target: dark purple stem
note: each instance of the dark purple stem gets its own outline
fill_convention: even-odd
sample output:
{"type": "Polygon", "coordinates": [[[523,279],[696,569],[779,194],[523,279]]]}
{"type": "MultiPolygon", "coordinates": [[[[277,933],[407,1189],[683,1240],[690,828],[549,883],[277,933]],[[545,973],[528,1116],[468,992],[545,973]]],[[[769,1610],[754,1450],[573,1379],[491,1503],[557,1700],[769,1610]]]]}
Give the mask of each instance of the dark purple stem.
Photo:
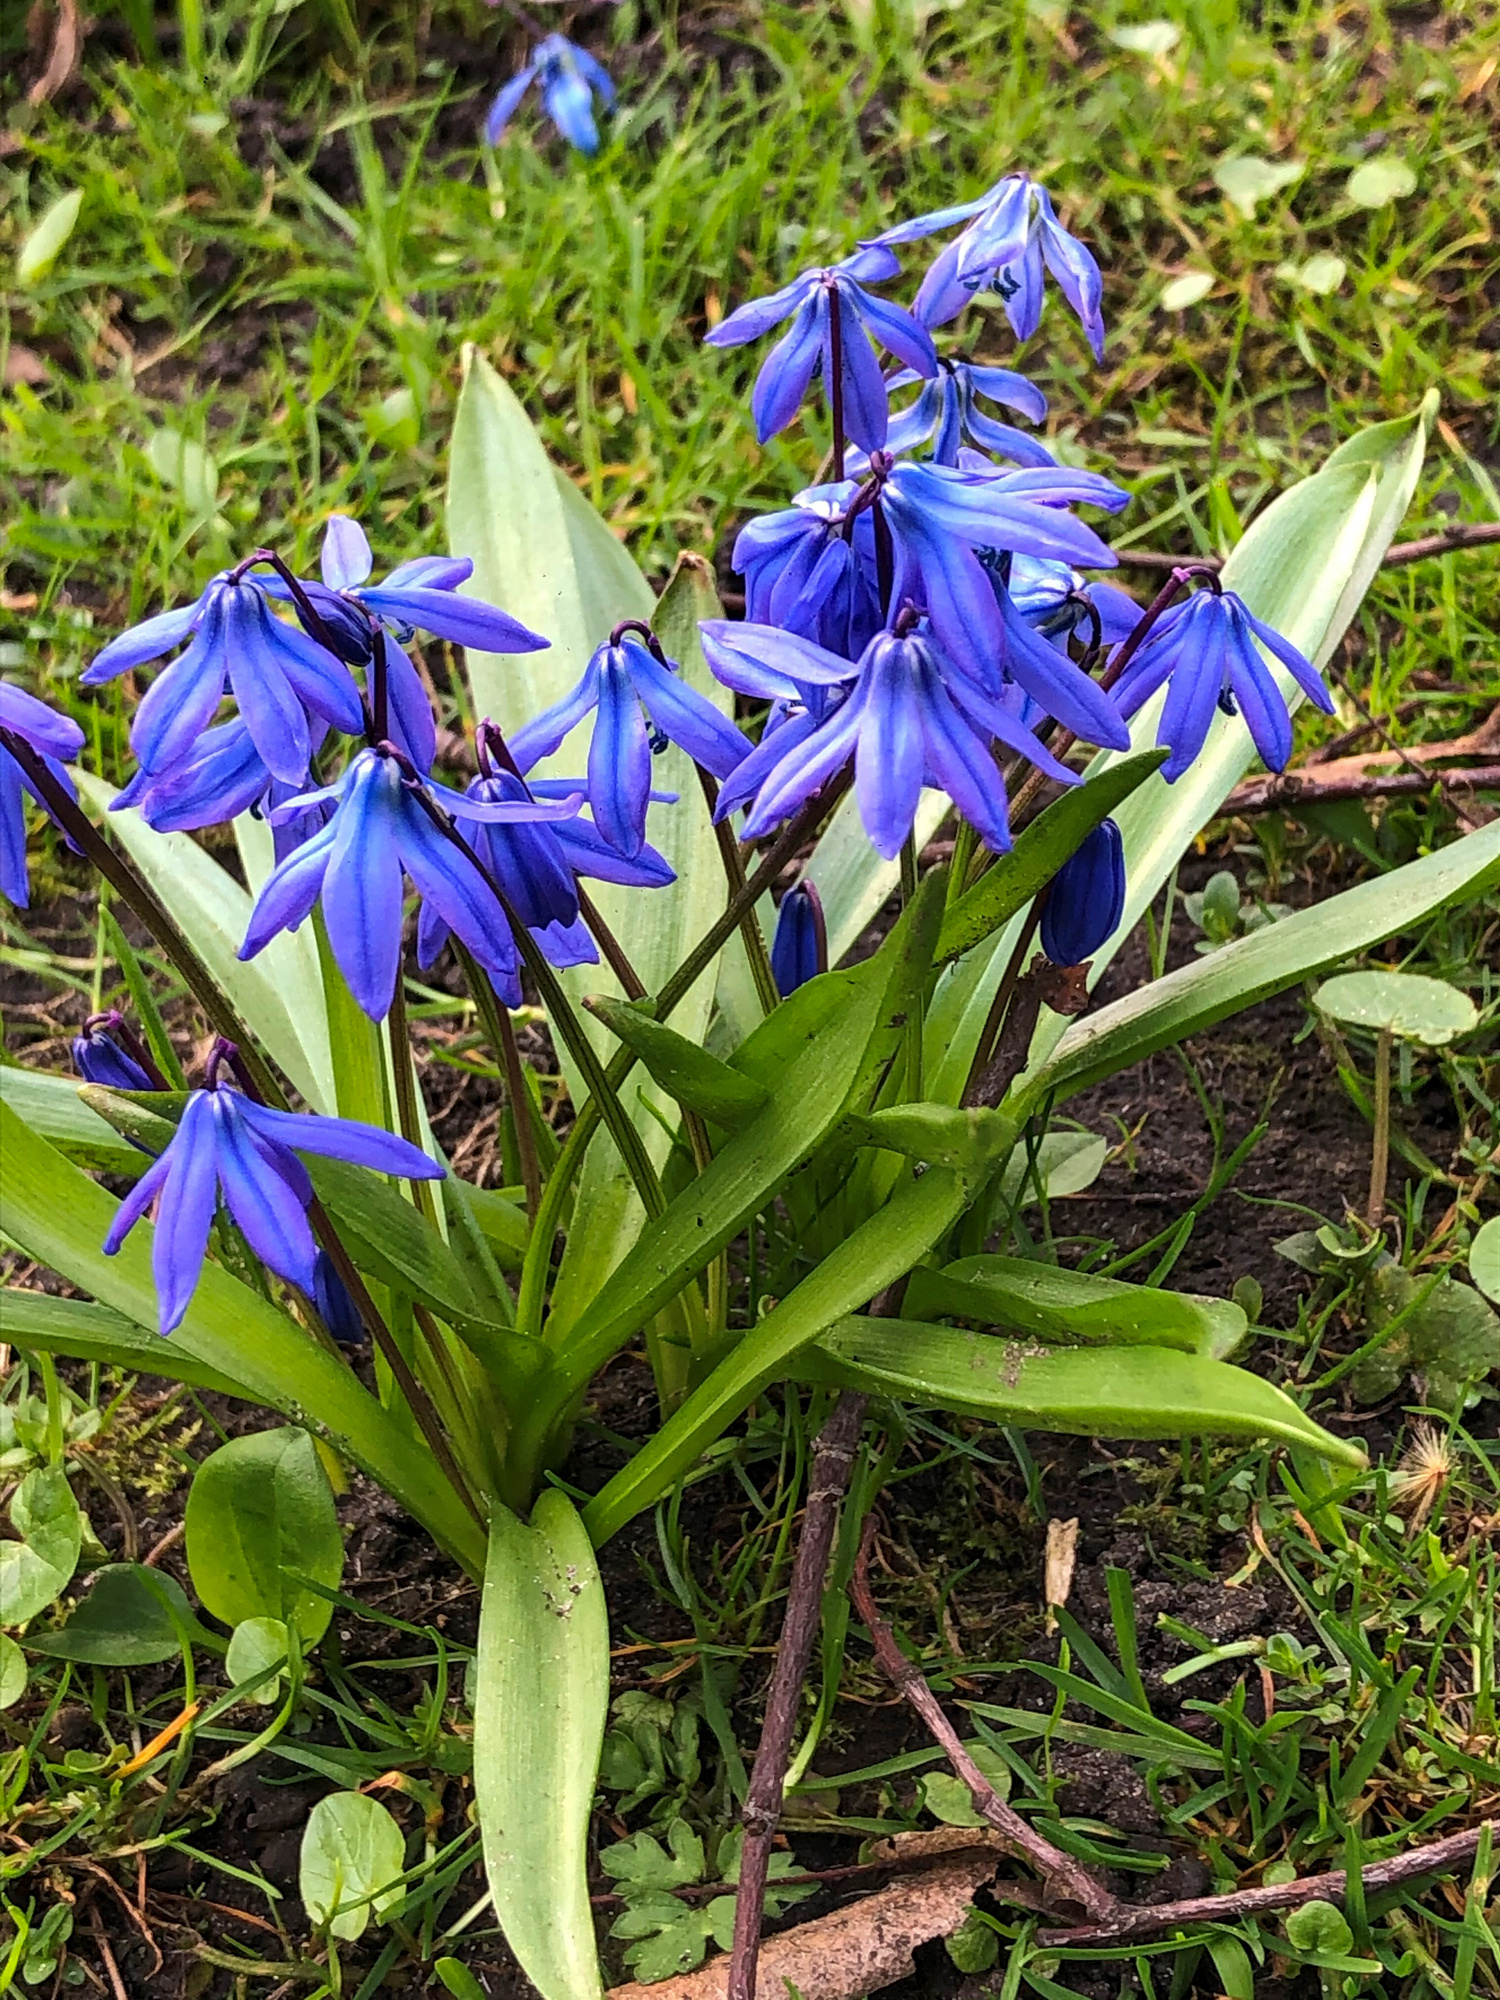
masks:
{"type": "Polygon", "coordinates": [[[889,617],[894,581],[894,552],[891,530],[878,496],[871,502],[876,558],[878,594],[883,618],[889,617]]]}

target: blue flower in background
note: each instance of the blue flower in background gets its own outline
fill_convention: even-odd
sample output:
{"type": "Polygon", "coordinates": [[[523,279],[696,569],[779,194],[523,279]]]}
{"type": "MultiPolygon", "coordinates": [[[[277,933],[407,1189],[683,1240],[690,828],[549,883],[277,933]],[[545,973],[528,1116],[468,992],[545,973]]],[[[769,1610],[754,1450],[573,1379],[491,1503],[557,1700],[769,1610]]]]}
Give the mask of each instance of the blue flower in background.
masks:
{"type": "Polygon", "coordinates": [[[785,428],[797,412],[815,374],[821,369],[826,394],[833,380],[832,303],[836,296],[840,304],[842,406],[848,436],[868,453],[885,446],[888,422],[887,391],[873,342],[888,348],[921,378],[934,374],[938,360],[929,332],[907,310],[873,296],[865,287],[898,275],[900,266],[888,250],[867,247],[835,266],[810,268],[776,293],[741,306],[706,336],[706,344],[726,348],[758,339],[790,317],[793,325],[764,361],[754,387],[751,409],[761,443],[785,428]]]}
{"type": "Polygon", "coordinates": [[[856,518],[854,539],[846,539],[841,523],[856,486],[846,482],[798,496],[793,506],[752,519],[738,535],[731,558],[734,569],[746,579],[746,620],[779,626],[808,638],[830,651],[856,659],[882,622],[875,577],[872,523],[867,513],[856,518]]]}
{"type": "Polygon", "coordinates": [[[146,1067],[149,1057],[116,1009],[86,1018],[82,1032],[72,1041],[71,1054],[75,1070],[88,1082],[116,1090],[133,1091],[159,1090],[165,1087],[159,1075],[146,1067]]]}
{"type": "Polygon", "coordinates": [[[442,1179],[445,1170],[417,1148],[385,1131],[339,1118],[277,1111],[256,1103],[235,1089],[214,1086],[191,1093],[174,1137],[121,1204],[103,1244],[105,1254],[116,1255],[129,1232],[159,1197],[151,1260],[163,1335],[180,1325],[198,1283],[219,1195],[257,1258],[309,1296],[315,1293],[316,1246],[306,1214],[313,1188],[298,1152],[336,1158],[386,1174],[409,1178],[442,1179]]]}
{"type": "Polygon", "coordinates": [[[1109,647],[1128,639],[1142,615],[1142,607],[1127,592],[1102,580],[1086,578],[1065,563],[1018,555],[1011,559],[1006,585],[1012,601],[1027,623],[1046,638],[1061,644],[1080,627],[1086,640],[1093,635],[1089,607],[1098,615],[1100,639],[1109,647]]]}
{"type": "Polygon", "coordinates": [[[970,225],[938,254],[923,280],[912,310],[927,327],[951,321],[977,291],[990,283],[1000,295],[1018,340],[1028,339],[1040,323],[1045,268],[1050,271],[1079,320],[1097,360],[1102,360],[1105,336],[1102,314],[1102,278],[1092,252],[1059,223],[1049,194],[1026,175],[1010,175],[972,201],[921,216],[882,233],[873,242],[884,247],[906,243],[966,221],[970,225]]]}
{"type": "MultiPolygon", "coordinates": [[[[952,467],[960,464],[960,448],[966,443],[1025,466],[1042,467],[1054,465],[1053,455],[1041,441],[1014,427],[991,418],[978,407],[978,399],[1000,403],[1041,424],[1048,409],[1046,396],[1022,374],[1011,370],[942,358],[936,375],[927,380],[915,402],[890,417],[886,446],[893,453],[912,452],[930,443],[932,461],[952,467]]],[[[892,377],[887,386],[892,392],[922,379],[909,369],[892,377]]]]}
{"type": "Polygon", "coordinates": [[[1258,752],[1269,769],[1282,770],[1291,754],[1293,740],[1289,709],[1256,645],[1257,639],[1281,663],[1306,696],[1325,712],[1332,713],[1334,704],[1316,668],[1285,638],[1255,616],[1233,592],[1204,589],[1170,607],[1157,622],[1111,691],[1122,716],[1128,719],[1165,683],[1169,689],[1157,733],[1157,744],[1171,749],[1161,774],[1169,783],[1184,774],[1202,750],[1216,711],[1229,715],[1242,714],[1258,752]]]}
{"type": "Polygon", "coordinates": [[[496,823],[564,819],[576,812],[579,801],[484,803],[411,778],[399,758],[374,748],[359,752],[335,786],[295,798],[276,810],[284,818],[326,801],[335,807],[331,819],[273,871],[254,904],[240,958],[253,958],[279,931],[297,928],[320,899],[333,954],[358,1004],[373,1019],[382,1020],[390,1008],[400,970],[403,918],[403,874],[490,974],[501,994],[517,1005],[520,997],[517,953],[503,909],[476,863],[441,832],[421,800],[423,793],[461,822],[496,823]]]}
{"type": "Polygon", "coordinates": [[[778,992],[784,998],[829,967],[826,924],[819,894],[814,883],[804,880],[793,885],[781,900],[770,957],[771,968],[778,992]]]}
{"type": "Polygon", "coordinates": [[[588,759],[588,797],[597,831],[626,858],[638,857],[644,845],[646,814],[651,795],[652,731],[676,744],[717,779],[727,778],[745,756],[748,744],[736,726],[659,659],[633,633],[619,628],[611,640],[596,649],[577,687],[512,735],[509,747],[522,772],[555,751],[578,723],[597,710],[588,759]]]}
{"type": "Polygon", "coordinates": [[[1056,873],[1048,890],[1041,920],[1040,935],[1044,954],[1057,966],[1074,966],[1091,959],[1116,929],[1122,917],[1127,886],[1123,844],[1118,825],[1108,817],[1093,830],[1056,873]]]}
{"type": "MultiPolygon", "coordinates": [[[[823,722],[791,742],[791,725],[771,739],[773,754],[744,825],[746,838],[757,838],[792,815],[853,757],[856,795],[865,830],[879,854],[894,859],[911,829],[923,784],[944,790],[992,849],[1002,851],[1010,845],[1003,778],[990,748],[995,738],[1065,784],[1077,781],[1015,717],[946,661],[930,632],[877,632],[861,658],[852,692],[823,722]]],[[[809,644],[760,627],[739,642],[772,673],[807,675],[809,644]]],[[[850,671],[848,663],[827,655],[821,668],[830,682],[850,671]]],[[[718,817],[730,809],[728,792],[719,800],[718,817]]]]}
{"type": "MultiPolygon", "coordinates": [[[[79,725],[12,683],[0,681],[0,729],[22,740],[44,762],[53,778],[73,797],[77,792],[62,763],[76,757],[86,739],[79,725]]],[[[41,804],[30,780],[5,745],[0,742],[0,894],[19,908],[29,905],[24,795],[29,794],[41,804]]]]}
{"type": "Polygon", "coordinates": [[[593,56],[561,34],[550,34],[536,45],[530,62],[501,89],[492,104],[485,123],[485,141],[495,146],[531,84],[538,81],[546,112],[566,140],[579,152],[593,157],[601,143],[594,112],[595,94],[606,112],[614,106],[616,94],[612,79],[593,56]]]}
{"type": "MultiPolygon", "coordinates": [[[[195,830],[225,823],[247,811],[266,816],[298,793],[302,787],[271,776],[242,720],[237,718],[205,731],[182,761],[158,776],[140,769],[109,805],[112,812],[135,806],[149,825],[161,832],[195,830]]],[[[327,806],[317,804],[292,820],[272,820],[275,860],[281,861],[327,821],[327,806]]],[[[311,727],[311,750],[315,756],[324,741],[327,726],[316,720],[311,727]]]]}
{"type": "Polygon", "coordinates": [[[351,734],[364,728],[361,698],[346,665],[299,629],[273,616],[264,579],[221,571],[192,604],[146,619],[107,644],[80,677],[81,685],[97,686],[132,668],[154,661],[187,639],[187,648],[158,676],[142,700],[131,728],[131,743],[142,769],[156,775],[185,760],[212,720],[227,687],[231,687],[254,748],[272,775],[294,785],[305,780],[312,749],[310,714],[351,734]]]}
{"type": "Polygon", "coordinates": [[[332,1338],[342,1347],[361,1346],[366,1336],[366,1331],[357,1307],[327,1251],[320,1248],[315,1258],[312,1296],[320,1317],[332,1338]]]}

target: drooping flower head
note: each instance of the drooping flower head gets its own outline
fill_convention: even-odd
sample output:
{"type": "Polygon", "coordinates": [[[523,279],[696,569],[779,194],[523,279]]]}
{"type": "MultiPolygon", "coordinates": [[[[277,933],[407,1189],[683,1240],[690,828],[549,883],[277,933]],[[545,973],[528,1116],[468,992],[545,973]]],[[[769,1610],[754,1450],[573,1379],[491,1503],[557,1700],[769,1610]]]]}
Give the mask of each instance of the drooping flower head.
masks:
{"type": "Polygon", "coordinates": [[[847,502],[837,487],[800,493],[791,507],[754,518],[739,532],[732,555],[733,568],[745,578],[747,620],[779,626],[808,638],[828,650],[856,659],[881,622],[870,517],[863,514],[855,524],[853,537],[846,538],[842,524],[847,502]]]}
{"type": "Polygon", "coordinates": [[[475,861],[443,833],[431,808],[440,808],[461,824],[563,820],[575,813],[581,800],[482,802],[422,780],[390,745],[360,750],[336,784],[290,801],[276,810],[287,817],[321,801],[334,807],[330,820],[272,872],[253,907],[240,958],[252,958],[281,930],[297,928],[320,899],[332,952],[358,1004],[373,1019],[382,1020],[390,1008],[400,970],[403,920],[403,873],[490,975],[504,998],[520,1004],[518,954],[500,900],[475,861]]]}
{"type": "Polygon", "coordinates": [[[1281,771],[1290,757],[1293,741],[1289,707],[1256,643],[1271,653],[1306,696],[1325,712],[1333,712],[1333,702],[1317,669],[1289,641],[1253,614],[1235,593],[1208,588],[1179,601],[1162,614],[1111,690],[1122,716],[1129,719],[1164,683],[1168,688],[1156,740],[1172,752],[1160,771],[1169,783],[1184,774],[1202,750],[1216,711],[1231,716],[1242,714],[1256,748],[1268,768],[1281,771]]]}
{"type": "MultiPolygon", "coordinates": [[[[180,762],[157,775],[140,768],[110,803],[111,812],[136,807],[149,826],[160,832],[193,830],[226,823],[245,811],[272,818],[275,859],[280,862],[326,821],[327,808],[316,804],[294,819],[275,819],[275,809],[300,792],[305,780],[293,784],[272,776],[263,762],[242,719],[236,718],[205,731],[180,762]]],[[[326,725],[315,717],[311,731],[312,753],[316,755],[326,735],[326,725]]]]}
{"type": "Polygon", "coordinates": [[[616,96],[614,84],[603,66],[587,51],[561,34],[553,33],[536,45],[530,62],[501,89],[492,104],[485,123],[486,143],[495,146],[533,81],[539,84],[545,111],[570,145],[590,157],[599,151],[600,137],[594,113],[595,95],[606,112],[613,107],[616,96]]]}
{"type": "Polygon", "coordinates": [[[1060,224],[1048,192],[1023,173],[1004,177],[979,198],[897,224],[872,241],[880,247],[915,241],[963,221],[969,226],[940,252],[927,272],[914,304],[914,313],[927,327],[942,325],[956,316],[975,293],[990,284],[1000,294],[1018,340],[1034,334],[1041,317],[1045,265],[1078,318],[1097,360],[1102,360],[1105,336],[1102,312],[1102,278],[1092,252],[1060,224]]]}
{"type": "Polygon", "coordinates": [[[790,317],[793,325],[767,356],[755,383],[751,407],[761,443],[785,428],[796,414],[815,375],[821,371],[827,395],[834,385],[834,313],[838,313],[840,366],[837,371],[847,435],[867,453],[885,446],[888,423],[887,392],[874,344],[886,347],[921,378],[934,374],[938,361],[929,331],[906,310],[874,296],[865,287],[897,276],[900,266],[888,249],[864,248],[835,266],[809,268],[778,292],[742,305],[706,336],[706,344],[726,348],[756,340],[790,317]]]}
{"type": "Polygon", "coordinates": [[[553,753],[586,715],[596,713],[588,760],[588,798],[596,828],[627,860],[639,856],[645,843],[646,812],[651,798],[651,750],[671,740],[718,780],[729,776],[747,753],[747,741],[733,723],[682,679],[678,670],[655,648],[649,628],[627,620],[594,652],[579,683],[570,693],[524,725],[510,739],[511,752],[521,772],[553,753]]]}
{"type": "Polygon", "coordinates": [[[141,702],[131,728],[131,745],[142,768],[155,777],[185,760],[213,719],[227,688],[232,691],[256,754],[272,776],[295,785],[306,780],[316,719],[353,734],[363,729],[364,709],[348,667],[300,629],[272,615],[265,578],[228,570],[214,577],[194,603],[148,618],[107,644],[80,677],[81,684],[93,687],[160,658],[186,640],[186,649],[159,674],[141,702]]]}
{"type": "Polygon", "coordinates": [[[1123,842],[1117,824],[1108,817],[1095,827],[1052,878],[1043,909],[1040,932],[1043,953],[1057,966],[1074,966],[1090,960],[1120,924],[1127,887],[1123,842]]]}
{"type": "MultiPolygon", "coordinates": [[[[1041,424],[1049,408],[1044,394],[1024,376],[1012,370],[940,357],[937,373],[925,382],[915,402],[891,415],[885,447],[895,455],[929,446],[932,462],[957,467],[965,444],[1024,466],[1045,467],[1055,464],[1053,454],[1036,437],[989,416],[979,406],[980,399],[1006,406],[1041,424]]],[[[888,390],[893,393],[922,379],[912,370],[903,370],[888,381],[888,390]]],[[[850,472],[864,469],[851,459],[850,472]]]]}
{"type": "Polygon", "coordinates": [[[801,880],[785,893],[779,907],[770,958],[772,972],[778,992],[784,998],[828,968],[828,944],[824,913],[817,887],[809,880],[801,880]]]}
{"type": "Polygon", "coordinates": [[[167,1087],[146,1049],[118,1011],[113,1009],[87,1017],[80,1034],[72,1041],[71,1052],[74,1068],[87,1082],[122,1091],[153,1091],[167,1087]]]}
{"type": "Polygon", "coordinates": [[[254,1253],[268,1268],[314,1297],[317,1248],[307,1216],[313,1188],[298,1152],[336,1158],[386,1174],[422,1179],[442,1179],[445,1170],[421,1151],[388,1132],[339,1118],[277,1111],[222,1083],[212,1065],[209,1085],[189,1096],[175,1135],[120,1206],[104,1242],[104,1253],[113,1256],[154,1201],[158,1204],[151,1256],[162,1334],[170,1334],[184,1318],[200,1276],[219,1196],[254,1253]]]}
{"type": "MultiPolygon", "coordinates": [[[[77,792],[62,763],[74,759],[84,744],[82,727],[16,685],[0,680],[0,731],[16,737],[43,761],[52,778],[73,798],[77,792]]],[[[19,908],[27,907],[29,896],[24,798],[27,793],[48,809],[20,764],[0,739],[0,894],[19,908]]]]}

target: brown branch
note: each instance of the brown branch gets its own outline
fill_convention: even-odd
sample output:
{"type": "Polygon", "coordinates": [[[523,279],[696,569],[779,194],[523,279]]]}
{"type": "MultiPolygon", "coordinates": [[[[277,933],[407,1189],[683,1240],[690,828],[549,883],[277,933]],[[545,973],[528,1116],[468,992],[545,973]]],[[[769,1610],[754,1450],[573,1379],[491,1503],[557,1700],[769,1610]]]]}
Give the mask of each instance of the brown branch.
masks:
{"type": "MultiPolygon", "coordinates": [[[[1151,1906],[1117,1905],[1113,1915],[1087,1928],[1049,1930],[1039,1933],[1038,1942],[1045,1947],[1075,1948],[1101,1946],[1152,1936],[1192,1924],[1232,1922],[1261,1913],[1297,1907],[1314,1900],[1342,1900],[1347,1892],[1346,1871],[1341,1869],[1282,1883],[1151,1906]]],[[[1473,1855],[1487,1826],[1500,1832],[1500,1821],[1492,1821],[1360,1869],[1363,1892],[1370,1895],[1428,1873],[1446,1872],[1473,1855]]]]}
{"type": "Polygon", "coordinates": [[[744,1828],[727,1990],[728,2000],[754,2000],[764,1902],[772,1840],[779,1820],[797,1710],[820,1617],[823,1590],[841,1504],[850,1479],[868,1398],[847,1390],[840,1395],[816,1440],[805,1510],[767,1704],[766,1715],[741,1818],[744,1828]]]}
{"type": "Polygon", "coordinates": [[[1271,773],[1244,781],[1233,789],[1220,811],[1224,816],[1284,807],[1295,813],[1296,805],[1425,794],[1436,788],[1448,791],[1500,790],[1500,763],[1454,769],[1385,770],[1357,775],[1343,772],[1327,777],[1316,767],[1277,774],[1271,773]]]}
{"type": "MultiPolygon", "coordinates": [[[[1420,560],[1500,542],[1500,523],[1455,524],[1446,530],[1406,543],[1389,546],[1382,561],[1382,567],[1398,567],[1420,560]]],[[[1222,568],[1222,559],[1211,557],[1187,557],[1169,552],[1140,549],[1115,549],[1118,566],[1161,572],[1169,571],[1187,560],[1215,569],[1222,568]]]]}
{"type": "Polygon", "coordinates": [[[969,1791],[975,1808],[1002,1839],[1011,1853],[1031,1863],[1042,1877],[1048,1907],[1069,1903],[1107,1924],[1120,1908],[1116,1898],[1076,1859],[1058,1849],[999,1797],[964,1745],[918,1667],[902,1653],[891,1630],[876,1607],[867,1577],[874,1518],[867,1525],[849,1589],[854,1605],[869,1632],[880,1667],[904,1699],[919,1714],[969,1791]]]}

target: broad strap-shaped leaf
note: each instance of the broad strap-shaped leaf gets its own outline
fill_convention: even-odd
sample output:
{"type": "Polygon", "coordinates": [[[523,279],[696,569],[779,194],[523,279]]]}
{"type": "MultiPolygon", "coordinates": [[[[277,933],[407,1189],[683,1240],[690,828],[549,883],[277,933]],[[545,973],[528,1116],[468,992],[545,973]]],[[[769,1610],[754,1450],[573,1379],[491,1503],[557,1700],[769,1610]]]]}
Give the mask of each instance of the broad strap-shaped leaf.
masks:
{"type": "MultiPolygon", "coordinates": [[[[178,1345],[189,1357],[243,1386],[248,1397],[304,1425],[362,1467],[408,1509],[474,1575],[482,1571],[483,1551],[478,1529],[425,1448],[361,1386],[349,1367],[218,1264],[206,1263],[185,1319],[161,1350],[178,1345]]],[[[100,1248],[119,1204],[0,1102],[0,1204],[7,1236],[27,1253],[139,1327],[156,1325],[157,1307],[150,1266],[152,1225],[140,1222],[114,1257],[106,1257],[100,1248]]]]}
{"type": "Polygon", "coordinates": [[[242,1382],[200,1361],[181,1346],[97,1303],[12,1287],[0,1290],[0,1337],[14,1346],[151,1374],[250,1401],[258,1400],[242,1382]]]}
{"type": "Polygon", "coordinates": [[[528,1524],[497,1504],[492,1521],[474,1673],[474,1781],[486,1870],[494,1908],[508,1944],[543,2000],[598,2000],[602,1993],[587,1875],[589,1825],[609,1698],[608,1612],[591,1544],[572,1502],[557,1488],[542,1493],[528,1524]]]}
{"type": "Polygon", "coordinates": [[[982,1254],[958,1260],[940,1271],[924,1268],[914,1271],[902,1308],[909,1318],[955,1317],[1010,1330],[1053,1346],[1155,1344],[1222,1360],[1241,1343],[1249,1326],[1244,1311],[1232,1302],[1095,1276],[1025,1259],[982,1254]]]}
{"type": "MultiPolygon", "coordinates": [[[[876,853],[862,823],[857,798],[852,791],[838,805],[805,871],[823,901],[830,964],[836,964],[854,945],[899,888],[900,859],[885,861],[876,853]]],[[[952,807],[945,793],[925,788],[920,795],[912,833],[918,852],[934,835],[952,807]]]]}
{"type": "Polygon", "coordinates": [[[239,961],[253,898],[187,833],[156,833],[133,807],[112,814],[107,809],[117,789],[79,768],[74,773],[81,796],[126,852],[193,946],[213,980],[274,1061],[313,1108],[328,1113],[335,1109],[334,1073],[320,976],[303,940],[290,934],[278,937],[251,961],[239,961]]]}
{"type": "Polygon", "coordinates": [[[1500,880],[1500,825],[1499,821],[1407,865],[1268,926],[1207,955],[1073,1024],[1060,1040],[1050,1060],[1022,1082],[1015,1105],[1033,1105],[1052,1092],[1061,1099],[1286,988],[1332,968],[1391,937],[1418,926],[1450,902],[1476,900],[1500,880]]]}
{"type": "Polygon", "coordinates": [[[972,1194],[972,1184],[951,1168],[933,1167],[919,1177],[902,1181],[889,1201],[841,1243],[762,1319],[586,1508],[583,1519],[597,1547],[639,1513],[656,1502],[769,1383],[784,1375],[795,1356],[851,1309],[907,1273],[958,1219],[972,1194]]]}
{"type": "Polygon", "coordinates": [[[1307,1447],[1325,1457],[1363,1467],[1366,1458],[1356,1445],[1322,1430],[1283,1392],[1247,1370],[1168,1347],[1058,1349],[904,1320],[853,1317],[840,1323],[804,1356],[798,1372],[810,1380],[872,1392],[997,1422],[1098,1437],[1137,1439],[1215,1436],[1264,1439],[1307,1447]]]}
{"type": "Polygon", "coordinates": [[[1013,1119],[986,1106],[964,1109],[925,1102],[899,1104],[846,1120],[844,1131],[857,1142],[935,1165],[951,1167],[977,1182],[1013,1149],[1019,1131],[1013,1119]]]}
{"type": "Polygon", "coordinates": [[[637,1055],[644,1067],[676,1103],[727,1129],[737,1129],[756,1115],[768,1100],[769,1090],[709,1053],[666,1023],[658,1022],[639,1006],[605,996],[591,995],[585,1003],[592,1014],[637,1055]]]}
{"type": "Polygon", "coordinates": [[[42,1135],[76,1164],[97,1171],[136,1179],[149,1163],[151,1157],[134,1146],[81,1097],[78,1079],[6,1064],[0,1066],[0,1098],[34,1131],[42,1135]]]}

